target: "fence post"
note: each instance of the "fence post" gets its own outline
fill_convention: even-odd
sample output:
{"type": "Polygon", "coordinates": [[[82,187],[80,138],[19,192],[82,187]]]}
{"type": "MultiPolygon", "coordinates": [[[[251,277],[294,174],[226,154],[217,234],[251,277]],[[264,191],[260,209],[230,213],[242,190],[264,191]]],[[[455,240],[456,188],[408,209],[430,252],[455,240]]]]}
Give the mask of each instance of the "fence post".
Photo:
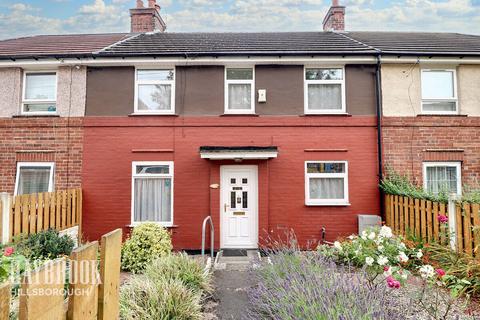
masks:
{"type": "Polygon", "coordinates": [[[9,320],[10,318],[10,310],[11,290],[11,286],[9,282],[5,282],[2,284],[0,284],[0,320],[9,320]]]}
{"type": "Polygon", "coordinates": [[[449,228],[450,246],[452,250],[457,251],[457,245],[456,224],[456,200],[458,199],[458,195],[455,193],[451,193],[449,194],[448,205],[448,222],[449,228]]]}
{"type": "Polygon", "coordinates": [[[8,243],[10,239],[10,216],[11,198],[9,194],[4,192],[0,193],[1,209],[0,215],[1,221],[0,220],[1,230],[0,229],[1,236],[0,241],[3,245],[4,244],[8,243]]]}

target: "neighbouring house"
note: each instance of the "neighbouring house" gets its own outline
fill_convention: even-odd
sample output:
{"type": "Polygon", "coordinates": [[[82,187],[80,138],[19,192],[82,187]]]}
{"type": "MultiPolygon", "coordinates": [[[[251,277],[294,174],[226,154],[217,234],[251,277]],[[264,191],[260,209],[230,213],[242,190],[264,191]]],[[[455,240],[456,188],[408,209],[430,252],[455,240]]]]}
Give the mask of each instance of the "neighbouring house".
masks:
{"type": "Polygon", "coordinates": [[[269,235],[278,236],[293,228],[302,246],[313,245],[321,239],[323,229],[328,241],[358,231],[358,215],[380,216],[381,212],[378,185],[384,164],[419,177],[425,165],[427,187],[434,190],[452,179],[452,169],[443,162],[463,162],[463,174],[478,175],[478,118],[470,117],[479,112],[478,86],[480,59],[480,37],[454,34],[355,32],[344,32],[345,8],[334,1],[323,22],[324,31],[263,33],[168,33],[157,2],[150,0],[146,8],[141,0],[131,12],[131,34],[117,34],[38,36],[0,41],[1,123],[2,170],[0,175],[2,191],[24,193],[44,191],[81,185],[83,189],[83,230],[88,239],[96,239],[110,229],[121,227],[127,230],[142,221],[157,221],[172,231],[174,247],[178,249],[200,249],[202,221],[211,214],[215,227],[217,248],[255,248],[269,235]],[[453,96],[448,96],[448,75],[455,76],[452,81],[453,96]],[[439,110],[449,115],[430,115],[439,110]]]}

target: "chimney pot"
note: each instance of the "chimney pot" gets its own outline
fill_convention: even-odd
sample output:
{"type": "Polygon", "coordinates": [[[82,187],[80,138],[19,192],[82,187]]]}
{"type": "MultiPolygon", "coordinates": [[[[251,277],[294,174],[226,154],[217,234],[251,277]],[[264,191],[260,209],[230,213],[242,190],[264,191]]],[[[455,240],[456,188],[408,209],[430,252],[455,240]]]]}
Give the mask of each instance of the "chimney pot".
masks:
{"type": "Polygon", "coordinates": [[[148,0],[148,4],[149,8],[155,8],[156,6],[156,0],[148,0]]]}
{"type": "Polygon", "coordinates": [[[339,6],[339,0],[332,0],[332,6],[339,6]]]}
{"type": "Polygon", "coordinates": [[[143,0],[137,0],[136,3],[136,7],[139,8],[143,8],[144,6],[143,0]]]}
{"type": "Polygon", "coordinates": [[[323,20],[323,31],[345,31],[345,7],[340,5],[338,0],[332,0],[332,4],[323,20]]]}
{"type": "Polygon", "coordinates": [[[156,2],[156,0],[148,0],[148,7],[143,7],[143,0],[137,0],[137,7],[130,10],[131,22],[131,33],[137,33],[152,32],[157,31],[164,32],[166,29],[166,25],[160,14],[160,6],[156,2]]]}

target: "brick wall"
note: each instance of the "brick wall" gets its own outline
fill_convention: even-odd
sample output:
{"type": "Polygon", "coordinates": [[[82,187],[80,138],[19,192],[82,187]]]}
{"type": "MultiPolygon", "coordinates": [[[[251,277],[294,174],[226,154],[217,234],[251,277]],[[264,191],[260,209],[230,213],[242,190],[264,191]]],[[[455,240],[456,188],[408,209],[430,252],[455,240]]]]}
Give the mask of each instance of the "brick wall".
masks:
{"type": "Polygon", "coordinates": [[[384,164],[401,173],[407,174],[419,185],[423,184],[422,169],[422,162],[427,161],[462,161],[462,184],[477,185],[480,177],[480,117],[444,116],[419,116],[417,117],[383,117],[383,142],[384,164]]]}
{"type": "Polygon", "coordinates": [[[7,192],[13,194],[14,190],[17,162],[55,162],[55,189],[59,190],[81,186],[81,174],[83,143],[83,131],[82,126],[83,120],[79,118],[36,117],[20,118],[0,118],[0,192],[7,192]]]}
{"type": "Polygon", "coordinates": [[[220,165],[234,162],[211,161],[200,158],[199,147],[204,145],[219,146],[239,146],[243,145],[278,146],[279,150],[278,158],[266,161],[247,161],[240,164],[257,164],[259,172],[259,238],[265,238],[266,232],[282,233],[290,228],[294,229],[302,244],[314,243],[320,239],[322,226],[326,227],[328,240],[333,240],[339,236],[345,236],[357,231],[357,214],[379,214],[379,203],[375,117],[369,116],[347,117],[305,117],[291,116],[261,117],[89,117],[85,119],[85,134],[83,179],[84,201],[84,230],[88,238],[92,240],[113,229],[121,227],[127,232],[131,219],[131,161],[174,161],[174,216],[173,241],[176,249],[199,249],[201,244],[201,227],[203,219],[211,212],[216,228],[217,248],[219,236],[220,189],[209,189],[210,184],[220,183],[220,165]],[[349,188],[350,206],[305,206],[304,162],[308,160],[347,160],[349,164],[349,188]]]}

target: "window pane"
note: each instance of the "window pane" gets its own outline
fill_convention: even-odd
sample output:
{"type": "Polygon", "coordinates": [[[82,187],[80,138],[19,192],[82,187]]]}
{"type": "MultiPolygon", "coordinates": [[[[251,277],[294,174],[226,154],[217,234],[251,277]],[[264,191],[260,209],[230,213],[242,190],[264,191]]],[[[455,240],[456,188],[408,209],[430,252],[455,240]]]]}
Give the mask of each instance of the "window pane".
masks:
{"type": "Polygon", "coordinates": [[[251,68],[237,68],[231,69],[227,69],[227,80],[253,80],[253,69],[251,68]]]}
{"type": "Polygon", "coordinates": [[[447,102],[439,101],[437,102],[423,102],[423,111],[427,111],[446,112],[455,112],[456,110],[456,102],[447,102]]]}
{"type": "Polygon", "coordinates": [[[24,107],[24,112],[56,112],[56,104],[50,104],[52,103],[48,104],[25,104],[24,107]]]}
{"type": "Polygon", "coordinates": [[[452,192],[457,193],[457,171],[456,167],[440,166],[434,166],[428,167],[426,169],[427,190],[431,192],[436,194],[440,192],[452,192]]]}
{"type": "Polygon", "coordinates": [[[137,73],[137,79],[141,81],[158,81],[173,80],[174,78],[174,74],[173,70],[138,70],[137,73]]]}
{"type": "Polygon", "coordinates": [[[307,163],[307,173],[345,173],[345,164],[343,163],[307,163]]]}
{"type": "Polygon", "coordinates": [[[18,186],[17,193],[18,195],[44,192],[48,192],[49,188],[50,174],[51,167],[20,167],[18,174],[19,174],[18,181],[18,186]]]}
{"type": "Polygon", "coordinates": [[[308,84],[308,110],[342,110],[342,99],[341,84],[308,84]]]}
{"type": "Polygon", "coordinates": [[[450,71],[423,71],[422,74],[422,97],[425,99],[446,98],[446,99],[454,97],[454,89],[453,78],[454,74],[450,71]]]}
{"type": "Polygon", "coordinates": [[[137,222],[149,221],[160,222],[167,222],[171,221],[171,178],[136,178],[134,182],[134,221],[137,222]]]}
{"type": "Polygon", "coordinates": [[[229,84],[228,89],[229,101],[228,108],[233,110],[234,109],[246,109],[251,110],[251,84],[229,84]]]}
{"type": "Polygon", "coordinates": [[[25,93],[25,99],[44,100],[56,100],[56,74],[52,73],[39,73],[35,74],[26,74],[25,93]]]}
{"type": "Polygon", "coordinates": [[[171,110],[171,85],[138,85],[138,110],[145,111],[152,111],[171,110]]]}
{"type": "Polygon", "coordinates": [[[140,165],[136,166],[136,174],[169,174],[169,166],[167,165],[140,165]]]}
{"type": "Polygon", "coordinates": [[[344,199],[344,178],[310,178],[310,199],[344,199]]]}
{"type": "Polygon", "coordinates": [[[343,70],[341,69],[306,69],[306,80],[342,80],[343,78],[343,70]]]}

